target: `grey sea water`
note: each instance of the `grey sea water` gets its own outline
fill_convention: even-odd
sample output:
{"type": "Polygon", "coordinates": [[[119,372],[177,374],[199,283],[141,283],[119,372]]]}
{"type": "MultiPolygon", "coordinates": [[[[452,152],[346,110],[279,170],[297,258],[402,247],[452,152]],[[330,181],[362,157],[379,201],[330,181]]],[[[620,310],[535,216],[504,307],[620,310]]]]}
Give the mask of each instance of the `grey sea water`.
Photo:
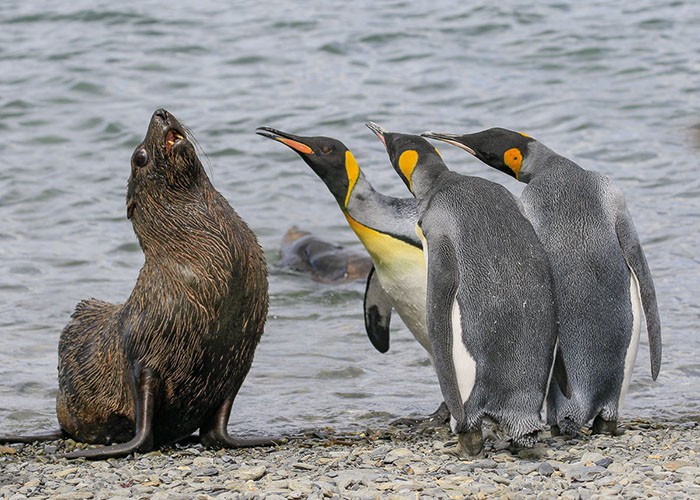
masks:
{"type": "MultiPolygon", "coordinates": [[[[693,0],[639,0],[633,3],[594,1],[409,2],[387,1],[233,2],[120,2],[74,0],[41,3],[7,0],[0,3],[0,431],[21,431],[55,428],[56,354],[58,337],[78,300],[91,297],[120,303],[130,294],[143,259],[124,207],[131,152],[143,137],[152,111],[162,106],[190,125],[207,157],[211,179],[260,237],[270,264],[271,307],[268,323],[252,369],[234,405],[230,426],[235,432],[287,432],[324,425],[355,429],[403,416],[430,413],[442,399],[426,356],[399,320],[394,319],[391,350],[383,355],[373,350],[364,333],[362,313],[363,282],[331,287],[276,269],[280,240],[288,227],[295,224],[333,242],[361,248],[324,185],[290,149],[253,134],[256,127],[266,125],[301,134],[333,136],[346,142],[377,189],[400,197],[408,195],[364,121],[373,120],[392,130],[417,133],[429,129],[468,132],[498,125],[526,132],[585,167],[609,174],[625,193],[656,282],[664,336],[664,358],[659,380],[651,381],[646,338],[641,348],[623,416],[682,419],[700,417],[699,258],[700,186],[696,169],[700,146],[700,3],[693,0]]],[[[519,193],[521,185],[444,144],[440,150],[453,170],[490,178],[519,193]]]]}

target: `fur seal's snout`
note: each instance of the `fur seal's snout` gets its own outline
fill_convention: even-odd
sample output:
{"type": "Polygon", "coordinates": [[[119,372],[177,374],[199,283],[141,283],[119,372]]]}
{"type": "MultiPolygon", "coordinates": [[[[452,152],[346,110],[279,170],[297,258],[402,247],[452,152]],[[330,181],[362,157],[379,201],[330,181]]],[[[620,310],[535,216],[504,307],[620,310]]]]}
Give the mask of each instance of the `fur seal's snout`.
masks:
{"type": "Polygon", "coordinates": [[[178,142],[186,140],[186,134],[178,120],[166,110],[161,108],[155,111],[152,117],[152,123],[158,124],[160,122],[163,131],[164,139],[164,147],[165,155],[169,154],[171,150],[178,142]]]}

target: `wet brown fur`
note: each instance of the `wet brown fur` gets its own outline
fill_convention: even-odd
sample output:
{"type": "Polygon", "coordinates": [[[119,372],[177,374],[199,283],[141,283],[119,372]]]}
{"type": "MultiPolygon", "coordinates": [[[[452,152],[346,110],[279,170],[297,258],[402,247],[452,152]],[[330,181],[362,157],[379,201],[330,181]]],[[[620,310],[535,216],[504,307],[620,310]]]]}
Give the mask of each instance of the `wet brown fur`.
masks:
{"type": "Polygon", "coordinates": [[[62,431],[78,441],[107,444],[127,441],[134,436],[136,417],[136,388],[140,373],[147,368],[158,378],[153,426],[153,444],[157,446],[173,442],[190,435],[199,428],[210,428],[212,419],[225,400],[235,396],[251,366],[255,349],[262,334],[268,307],[267,273],[262,251],[253,232],[211,184],[183,127],[167,112],[159,110],[154,114],[145,139],[134,154],[127,198],[127,212],[145,256],[145,261],[132,292],[125,303],[116,305],[92,299],[80,302],[59,340],[59,390],[57,400],[57,415],[62,431]],[[176,130],[184,137],[166,154],[165,138],[168,130],[176,130]],[[140,149],[148,154],[148,163],[139,168],[137,158],[140,149]]]}

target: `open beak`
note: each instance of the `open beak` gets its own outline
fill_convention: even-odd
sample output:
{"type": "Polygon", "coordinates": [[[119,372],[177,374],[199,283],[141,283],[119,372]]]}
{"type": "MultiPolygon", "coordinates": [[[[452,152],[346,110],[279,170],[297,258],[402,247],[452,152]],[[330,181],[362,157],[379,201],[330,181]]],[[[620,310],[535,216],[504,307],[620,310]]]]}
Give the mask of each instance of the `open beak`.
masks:
{"type": "Polygon", "coordinates": [[[439,140],[453,145],[457,147],[466,151],[472,155],[476,156],[476,152],[471,148],[460,142],[460,136],[456,134],[443,133],[430,131],[420,133],[421,136],[426,137],[432,139],[439,140]]]}
{"type": "Polygon", "coordinates": [[[384,134],[388,132],[379,125],[374,122],[371,122],[371,121],[366,123],[366,125],[371,131],[375,133],[375,134],[384,145],[386,149],[386,140],[384,136],[384,134]]]}
{"type": "Polygon", "coordinates": [[[270,127],[260,127],[256,129],[256,134],[281,142],[299,153],[311,155],[314,154],[313,149],[303,142],[300,137],[290,134],[281,131],[270,127]]]}

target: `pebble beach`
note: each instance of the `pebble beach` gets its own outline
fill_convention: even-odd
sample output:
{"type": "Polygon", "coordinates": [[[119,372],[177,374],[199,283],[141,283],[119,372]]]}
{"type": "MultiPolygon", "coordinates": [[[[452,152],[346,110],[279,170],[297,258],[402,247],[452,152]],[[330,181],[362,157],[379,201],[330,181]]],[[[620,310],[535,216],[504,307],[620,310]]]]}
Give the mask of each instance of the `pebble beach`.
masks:
{"type": "Polygon", "coordinates": [[[455,445],[454,437],[447,428],[414,428],[395,425],[362,431],[339,431],[329,428],[306,432],[276,447],[238,450],[206,450],[199,445],[177,446],[126,458],[101,461],[66,460],[60,455],[77,447],[72,441],[0,446],[0,498],[14,500],[27,498],[76,499],[122,499],[133,498],[172,499],[298,499],[348,499],[547,498],[580,499],[611,498],[700,498],[700,425],[693,421],[665,421],[628,420],[621,423],[625,431],[622,436],[584,435],[574,438],[551,437],[545,430],[540,444],[534,449],[513,450],[493,432],[488,437],[483,455],[471,460],[460,460],[448,451],[455,445]]]}
{"type": "MultiPolygon", "coordinates": [[[[0,1],[0,181],[0,433],[41,430],[55,422],[57,347],[60,332],[78,302],[89,297],[119,303],[130,295],[144,256],[125,210],[131,156],[153,111],[165,106],[197,133],[198,148],[212,182],[254,230],[269,259],[270,307],[266,330],[229,422],[231,433],[288,435],[278,446],[250,449],[208,449],[190,442],[110,460],[67,460],[64,455],[85,445],[66,440],[29,444],[0,444],[0,499],[530,499],[700,499],[700,301],[700,184],[695,166],[700,148],[698,35],[700,2],[689,0],[639,0],[635,2],[354,2],[266,3],[248,2],[32,2],[0,1]],[[574,438],[553,437],[545,430],[537,447],[518,451],[492,428],[487,428],[483,454],[466,461],[450,453],[457,440],[447,427],[410,426],[389,421],[399,416],[430,411],[443,399],[430,361],[398,318],[392,321],[391,351],[381,355],[370,347],[363,326],[364,282],[329,286],[277,267],[279,240],[293,224],[344,248],[362,248],[325,185],[295,154],[254,134],[257,127],[271,126],[306,136],[334,136],[346,143],[377,190],[392,196],[411,196],[388,162],[384,147],[363,124],[372,119],[395,131],[418,133],[428,129],[470,133],[496,126],[526,132],[586,168],[606,173],[624,192],[655,281],[663,327],[663,373],[655,382],[650,375],[645,332],[618,436],[582,434],[574,438]]],[[[451,170],[495,181],[519,197],[525,185],[452,147],[439,148],[451,170]]]]}

